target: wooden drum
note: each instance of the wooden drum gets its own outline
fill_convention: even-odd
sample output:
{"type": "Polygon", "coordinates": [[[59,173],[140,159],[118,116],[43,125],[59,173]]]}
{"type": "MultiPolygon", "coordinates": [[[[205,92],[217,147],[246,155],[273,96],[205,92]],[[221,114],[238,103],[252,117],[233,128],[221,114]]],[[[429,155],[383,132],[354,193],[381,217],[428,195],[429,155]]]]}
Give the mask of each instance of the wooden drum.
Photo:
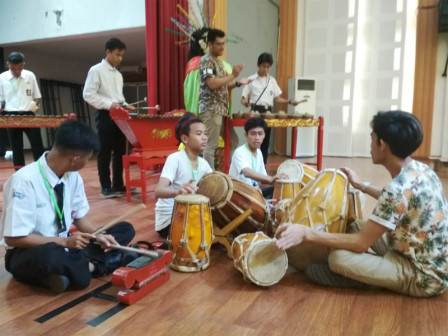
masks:
{"type": "MultiPolygon", "coordinates": [[[[280,222],[290,222],[301,225],[305,225],[316,230],[337,233],[341,233],[345,232],[348,207],[347,190],[348,192],[348,180],[346,176],[342,171],[334,169],[325,169],[319,173],[315,180],[307,184],[289,205],[280,222]]],[[[326,263],[330,249],[309,243],[303,243],[287,250],[290,264],[301,269],[309,263],[326,263]]]]}
{"type": "Polygon", "coordinates": [[[285,251],[277,248],[275,239],[270,238],[261,232],[243,234],[235,238],[232,244],[232,253],[235,267],[243,274],[245,280],[248,280],[253,283],[260,286],[272,286],[281,280],[285,274],[288,267],[288,259],[285,251]]]}
{"type": "Polygon", "coordinates": [[[269,214],[268,207],[259,189],[249,185],[242,181],[232,178],[221,172],[216,171],[203,176],[198,183],[198,193],[207,196],[210,200],[211,210],[214,224],[219,228],[223,228],[230,222],[242,214],[248,209],[252,209],[252,214],[245,219],[235,230],[238,234],[250,232],[263,231],[265,228],[269,219],[269,214]]]}
{"type": "Polygon", "coordinates": [[[170,265],[174,270],[185,272],[195,272],[203,270],[209,266],[210,258],[210,250],[213,237],[211,215],[209,201],[207,197],[200,195],[190,194],[180,195],[175,197],[175,203],[171,223],[171,228],[169,240],[170,249],[173,251],[173,259],[170,265]]]}

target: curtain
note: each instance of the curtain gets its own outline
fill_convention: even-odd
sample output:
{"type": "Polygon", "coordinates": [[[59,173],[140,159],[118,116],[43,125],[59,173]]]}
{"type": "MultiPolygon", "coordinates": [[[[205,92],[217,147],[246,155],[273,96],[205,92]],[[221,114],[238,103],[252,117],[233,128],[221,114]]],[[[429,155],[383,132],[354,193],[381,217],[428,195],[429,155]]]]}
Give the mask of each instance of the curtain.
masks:
{"type": "MultiPolygon", "coordinates": [[[[176,5],[180,4],[183,8],[188,8],[188,0],[146,0],[146,50],[148,93],[148,106],[160,105],[160,113],[168,112],[174,109],[184,108],[183,97],[183,84],[184,76],[188,55],[188,44],[179,45],[175,43],[185,39],[185,38],[167,31],[166,28],[176,29],[171,21],[171,17],[176,18],[179,16],[180,12],[176,5]]],[[[149,113],[156,113],[155,110],[149,110],[149,113]]]]}

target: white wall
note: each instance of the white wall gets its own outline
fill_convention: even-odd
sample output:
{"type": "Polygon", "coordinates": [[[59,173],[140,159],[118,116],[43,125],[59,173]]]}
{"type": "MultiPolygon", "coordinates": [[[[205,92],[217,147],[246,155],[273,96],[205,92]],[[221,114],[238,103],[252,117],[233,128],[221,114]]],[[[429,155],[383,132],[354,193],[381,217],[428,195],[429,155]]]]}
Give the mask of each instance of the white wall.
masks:
{"type": "Polygon", "coordinates": [[[448,54],[448,33],[441,33],[438,37],[437,62],[436,67],[435,88],[432,129],[431,148],[431,157],[436,158],[440,157],[442,154],[442,142],[443,138],[444,116],[445,112],[448,107],[445,103],[446,95],[446,85],[447,77],[441,77],[444,70],[448,54]]]}
{"type": "Polygon", "coordinates": [[[0,0],[0,44],[16,43],[26,41],[83,34],[143,26],[145,25],[145,2],[140,0],[17,0],[0,0]]]}

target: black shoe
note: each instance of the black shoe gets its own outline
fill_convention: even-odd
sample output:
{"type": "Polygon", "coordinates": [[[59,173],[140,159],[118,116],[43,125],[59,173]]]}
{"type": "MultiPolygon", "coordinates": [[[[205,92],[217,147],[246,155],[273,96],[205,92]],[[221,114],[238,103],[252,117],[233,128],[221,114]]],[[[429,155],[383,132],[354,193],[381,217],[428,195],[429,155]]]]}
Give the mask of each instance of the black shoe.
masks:
{"type": "Polygon", "coordinates": [[[42,279],[41,281],[44,286],[50,289],[53,293],[58,294],[64,292],[67,288],[69,286],[70,282],[67,276],[63,275],[51,274],[42,279]]]}
{"type": "Polygon", "coordinates": [[[111,188],[102,188],[101,193],[104,198],[113,198],[117,197],[117,195],[115,191],[111,188]]]}
{"type": "MultiPolygon", "coordinates": [[[[114,187],[112,188],[115,193],[120,194],[125,194],[126,192],[126,187],[124,186],[120,187],[114,187]]],[[[136,190],[135,186],[130,188],[130,193],[134,193],[136,190]]]]}
{"type": "Polygon", "coordinates": [[[307,277],[315,283],[323,286],[330,287],[353,288],[362,288],[366,286],[366,284],[350,278],[346,277],[334,272],[330,269],[329,265],[323,264],[310,264],[305,267],[304,272],[307,277]]]}
{"type": "Polygon", "coordinates": [[[111,252],[106,253],[104,262],[92,260],[90,262],[94,265],[94,269],[92,273],[92,277],[96,278],[97,277],[101,277],[113,273],[116,269],[120,267],[125,266],[130,263],[138,257],[138,254],[134,252],[111,251],[111,252]]]}

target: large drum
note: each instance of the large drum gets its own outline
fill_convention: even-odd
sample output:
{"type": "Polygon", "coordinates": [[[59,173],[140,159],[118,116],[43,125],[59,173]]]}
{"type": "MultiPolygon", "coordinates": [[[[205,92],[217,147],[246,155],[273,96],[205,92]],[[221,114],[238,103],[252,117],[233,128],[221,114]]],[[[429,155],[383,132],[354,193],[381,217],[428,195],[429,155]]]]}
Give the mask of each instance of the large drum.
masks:
{"type": "Polygon", "coordinates": [[[207,196],[210,200],[213,222],[217,227],[222,228],[242,214],[248,209],[252,209],[252,214],[245,219],[235,230],[238,234],[250,232],[263,231],[268,221],[269,217],[268,207],[259,189],[249,185],[242,181],[232,178],[221,172],[216,171],[203,176],[198,183],[198,193],[207,196]]]}
{"type": "Polygon", "coordinates": [[[248,280],[257,285],[262,286],[270,286],[280,281],[285,274],[288,267],[288,260],[286,252],[276,247],[276,240],[270,238],[261,232],[243,234],[235,238],[232,244],[232,254],[234,262],[234,266],[243,274],[245,280],[248,280]]]}
{"type": "MultiPolygon", "coordinates": [[[[291,222],[300,225],[304,225],[316,230],[337,233],[341,233],[345,232],[348,207],[348,199],[347,195],[348,187],[348,180],[346,176],[342,171],[334,169],[325,169],[319,173],[315,180],[307,184],[289,205],[280,222],[291,222]]],[[[300,269],[310,263],[326,263],[330,249],[309,243],[303,243],[288,249],[287,253],[290,264],[300,269]]]]}
{"type": "Polygon", "coordinates": [[[168,242],[173,253],[172,263],[170,265],[174,270],[185,272],[195,272],[203,270],[209,266],[210,258],[210,250],[213,237],[210,207],[208,198],[202,195],[190,194],[180,195],[175,197],[175,203],[171,223],[170,237],[168,242]]]}

